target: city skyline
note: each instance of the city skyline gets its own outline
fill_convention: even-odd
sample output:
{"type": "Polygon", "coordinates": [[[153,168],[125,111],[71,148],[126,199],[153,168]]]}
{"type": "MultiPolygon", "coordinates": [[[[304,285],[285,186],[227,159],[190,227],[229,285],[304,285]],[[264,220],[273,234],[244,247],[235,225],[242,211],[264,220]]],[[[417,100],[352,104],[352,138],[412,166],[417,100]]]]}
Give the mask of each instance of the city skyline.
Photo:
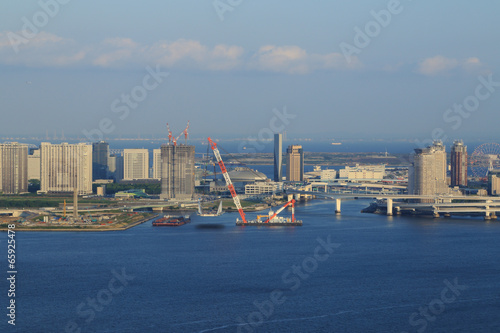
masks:
{"type": "Polygon", "coordinates": [[[1,332],[349,332],[477,332],[499,330],[496,292],[500,289],[496,251],[500,228],[500,62],[497,42],[500,2],[388,0],[326,1],[284,0],[170,0],[122,1],[25,0],[4,2],[0,16],[0,230],[5,233],[4,295],[8,295],[1,332]]]}

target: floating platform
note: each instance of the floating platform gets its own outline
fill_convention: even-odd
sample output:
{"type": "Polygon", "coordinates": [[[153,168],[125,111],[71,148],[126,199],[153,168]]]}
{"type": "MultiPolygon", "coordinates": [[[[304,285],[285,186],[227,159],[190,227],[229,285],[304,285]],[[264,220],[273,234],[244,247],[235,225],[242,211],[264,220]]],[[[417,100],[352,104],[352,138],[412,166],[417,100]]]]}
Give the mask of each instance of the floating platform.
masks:
{"type": "Polygon", "coordinates": [[[293,222],[267,222],[267,223],[263,221],[247,221],[246,223],[242,221],[239,220],[235,222],[237,226],[302,226],[302,224],[303,224],[301,220],[297,220],[293,222]]]}
{"type": "Polygon", "coordinates": [[[190,217],[188,216],[182,216],[178,217],[167,217],[161,218],[153,222],[152,223],[153,226],[180,226],[190,222],[190,217]]]}

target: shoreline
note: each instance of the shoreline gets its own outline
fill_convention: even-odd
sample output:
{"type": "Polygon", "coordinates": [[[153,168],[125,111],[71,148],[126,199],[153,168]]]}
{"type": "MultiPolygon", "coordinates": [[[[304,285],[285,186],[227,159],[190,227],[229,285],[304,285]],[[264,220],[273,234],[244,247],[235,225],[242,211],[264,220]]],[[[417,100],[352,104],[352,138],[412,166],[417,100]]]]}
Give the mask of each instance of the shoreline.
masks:
{"type": "MultiPolygon", "coordinates": [[[[157,218],[160,214],[153,215],[154,216],[142,219],[138,221],[131,223],[126,226],[118,228],[115,227],[111,228],[102,229],[96,228],[76,228],[72,227],[64,228],[53,228],[49,227],[31,228],[30,227],[24,228],[15,228],[14,231],[25,232],[40,232],[38,231],[45,232],[96,232],[119,231],[123,231],[129,229],[157,218]]],[[[7,232],[8,229],[1,228],[0,232],[7,232]]]]}

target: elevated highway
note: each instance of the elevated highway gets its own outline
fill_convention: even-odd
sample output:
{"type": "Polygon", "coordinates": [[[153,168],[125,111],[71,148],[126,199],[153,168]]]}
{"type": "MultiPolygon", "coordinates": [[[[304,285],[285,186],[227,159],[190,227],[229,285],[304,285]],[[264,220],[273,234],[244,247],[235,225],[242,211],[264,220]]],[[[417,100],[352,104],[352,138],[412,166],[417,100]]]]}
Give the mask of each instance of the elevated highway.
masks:
{"type": "Polygon", "coordinates": [[[500,197],[481,196],[445,195],[420,195],[398,194],[376,193],[334,193],[314,191],[305,191],[288,188],[285,192],[297,200],[304,196],[319,197],[333,199],[336,201],[335,214],[341,214],[341,203],[342,199],[362,198],[374,199],[378,201],[379,208],[386,208],[386,215],[400,214],[403,212],[426,213],[438,217],[443,213],[447,216],[452,214],[471,215],[484,214],[485,219],[496,218],[498,212],[500,212],[500,197]]]}

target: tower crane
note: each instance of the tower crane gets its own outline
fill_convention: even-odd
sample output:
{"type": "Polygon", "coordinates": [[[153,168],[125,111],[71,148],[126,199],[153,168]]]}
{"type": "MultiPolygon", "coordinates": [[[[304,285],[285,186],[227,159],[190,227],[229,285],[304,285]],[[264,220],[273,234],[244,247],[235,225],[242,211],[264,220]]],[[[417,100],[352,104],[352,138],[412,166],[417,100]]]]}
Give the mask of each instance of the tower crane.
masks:
{"type": "MultiPolygon", "coordinates": [[[[173,141],[174,146],[176,146],[178,141],[183,133],[185,137],[185,143],[187,144],[188,133],[189,125],[189,120],[186,127],[176,138],[173,138],[172,135],[172,133],[169,129],[169,142],[171,137],[172,137],[172,143],[173,141]]],[[[168,127],[168,124],[167,125],[168,127]]]]}
{"type": "Polygon", "coordinates": [[[167,124],[167,128],[168,134],[169,144],[171,143],[172,139],[173,136],[168,123],[167,124]]]}
{"type": "Polygon", "coordinates": [[[184,130],[183,132],[185,137],[185,144],[187,144],[188,133],[189,125],[190,121],[188,120],[187,126],[184,130]]]}

